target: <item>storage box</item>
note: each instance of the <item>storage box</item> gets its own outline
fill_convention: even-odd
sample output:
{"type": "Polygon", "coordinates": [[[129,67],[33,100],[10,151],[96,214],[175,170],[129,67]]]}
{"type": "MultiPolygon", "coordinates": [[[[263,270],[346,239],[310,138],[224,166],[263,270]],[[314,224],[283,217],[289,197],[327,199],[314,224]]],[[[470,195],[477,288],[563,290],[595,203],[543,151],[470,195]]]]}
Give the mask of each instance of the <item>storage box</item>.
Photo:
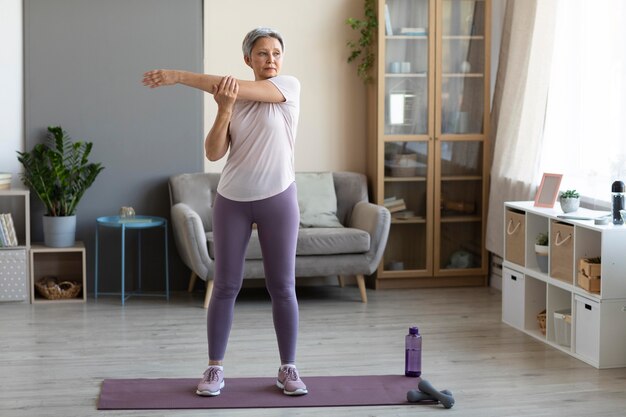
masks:
{"type": "Polygon", "coordinates": [[[578,274],[578,280],[577,278],[578,286],[592,293],[601,293],[601,278],[596,276],[590,277],[586,275],[582,270],[578,274]]]}
{"type": "Polygon", "coordinates": [[[525,214],[514,211],[510,209],[506,209],[505,228],[505,258],[506,260],[521,266],[525,266],[525,214]]]}
{"type": "Polygon", "coordinates": [[[551,224],[550,239],[550,276],[573,285],[575,279],[574,270],[574,229],[573,225],[559,222],[554,220],[551,224]]]}
{"type": "Polygon", "coordinates": [[[582,257],[579,261],[578,270],[584,273],[588,277],[601,277],[601,263],[593,263],[589,261],[591,260],[582,257]]]}
{"type": "Polygon", "coordinates": [[[26,257],[26,249],[2,249],[0,252],[0,302],[5,301],[21,301],[28,300],[28,281],[26,257]]]}
{"type": "Polygon", "coordinates": [[[555,339],[556,343],[563,346],[567,347],[571,347],[571,309],[566,309],[562,310],[554,311],[554,317],[555,339]]]}
{"type": "Polygon", "coordinates": [[[599,362],[600,346],[600,303],[575,294],[575,345],[574,352],[584,358],[596,364],[599,362]]]}

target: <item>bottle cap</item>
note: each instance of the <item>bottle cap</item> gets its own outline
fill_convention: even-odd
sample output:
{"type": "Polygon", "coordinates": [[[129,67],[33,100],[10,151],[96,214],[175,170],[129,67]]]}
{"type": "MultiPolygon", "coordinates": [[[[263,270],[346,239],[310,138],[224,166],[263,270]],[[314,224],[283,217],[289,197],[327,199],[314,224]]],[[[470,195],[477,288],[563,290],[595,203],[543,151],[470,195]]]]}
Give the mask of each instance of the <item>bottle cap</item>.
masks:
{"type": "Polygon", "coordinates": [[[419,333],[418,328],[416,327],[410,327],[409,330],[409,334],[414,335],[420,334],[419,333]]]}
{"type": "Polygon", "coordinates": [[[625,192],[625,184],[621,181],[615,181],[612,185],[612,192],[621,192],[621,193],[625,192]]]}

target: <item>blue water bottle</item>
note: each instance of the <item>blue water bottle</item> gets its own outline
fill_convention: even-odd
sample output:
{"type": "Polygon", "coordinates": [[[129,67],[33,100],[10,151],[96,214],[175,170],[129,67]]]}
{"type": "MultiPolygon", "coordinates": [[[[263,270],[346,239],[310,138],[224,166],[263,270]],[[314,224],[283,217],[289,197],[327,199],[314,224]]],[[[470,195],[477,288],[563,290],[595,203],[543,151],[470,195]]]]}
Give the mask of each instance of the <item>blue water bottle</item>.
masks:
{"type": "Polygon", "coordinates": [[[409,334],[405,338],[405,375],[409,377],[419,377],[421,374],[421,363],[422,339],[417,327],[409,327],[409,334]]]}

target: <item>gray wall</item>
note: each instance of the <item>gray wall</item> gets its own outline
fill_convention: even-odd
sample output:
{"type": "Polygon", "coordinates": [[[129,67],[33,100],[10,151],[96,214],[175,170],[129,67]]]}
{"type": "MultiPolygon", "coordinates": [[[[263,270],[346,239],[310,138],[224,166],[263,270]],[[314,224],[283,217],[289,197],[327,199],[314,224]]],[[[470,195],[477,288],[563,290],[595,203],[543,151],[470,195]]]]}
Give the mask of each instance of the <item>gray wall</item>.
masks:
{"type": "MultiPolygon", "coordinates": [[[[201,92],[175,86],[150,91],[141,84],[142,72],[155,68],[178,68],[202,72],[202,0],[24,0],[25,96],[25,149],[29,150],[44,139],[47,125],[61,125],[74,140],[86,140],[94,143],[91,161],[101,163],[106,167],[78,206],[77,239],[86,242],[88,263],[88,291],[93,293],[95,221],[97,217],[117,214],[121,206],[133,206],[138,214],[156,215],[169,218],[167,178],[174,173],[203,171],[202,98],[201,92]]],[[[101,228],[100,276],[101,290],[119,290],[119,232],[101,228]]],[[[143,233],[144,287],[157,290],[163,288],[163,254],[161,232],[154,230],[143,233]]],[[[180,261],[170,234],[170,278],[174,289],[183,289],[189,274],[180,261]]],[[[43,241],[41,218],[43,206],[34,198],[31,221],[33,242],[43,241]]],[[[132,272],[136,257],[133,235],[129,235],[131,246],[127,255],[127,270],[132,272]]]]}

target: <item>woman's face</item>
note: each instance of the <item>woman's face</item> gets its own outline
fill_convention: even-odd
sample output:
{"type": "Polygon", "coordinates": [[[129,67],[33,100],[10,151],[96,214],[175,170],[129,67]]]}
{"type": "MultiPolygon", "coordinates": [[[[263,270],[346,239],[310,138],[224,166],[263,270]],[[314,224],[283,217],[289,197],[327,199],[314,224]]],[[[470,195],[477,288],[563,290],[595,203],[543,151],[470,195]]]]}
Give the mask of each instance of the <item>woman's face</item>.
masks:
{"type": "Polygon", "coordinates": [[[255,43],[249,57],[244,57],[246,64],[252,68],[255,76],[255,80],[263,80],[277,76],[279,73],[281,68],[283,56],[281,45],[278,39],[271,37],[264,37],[258,39],[255,43]]]}

